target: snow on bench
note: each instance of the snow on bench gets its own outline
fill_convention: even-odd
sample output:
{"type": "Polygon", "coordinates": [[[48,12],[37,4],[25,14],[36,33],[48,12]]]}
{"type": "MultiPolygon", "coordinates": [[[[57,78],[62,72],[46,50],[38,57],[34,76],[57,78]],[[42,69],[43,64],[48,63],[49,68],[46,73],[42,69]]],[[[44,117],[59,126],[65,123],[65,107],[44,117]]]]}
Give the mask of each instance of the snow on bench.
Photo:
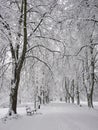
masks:
{"type": "Polygon", "coordinates": [[[27,115],[37,114],[35,113],[37,113],[37,109],[31,109],[31,107],[26,107],[26,111],[27,115]]]}

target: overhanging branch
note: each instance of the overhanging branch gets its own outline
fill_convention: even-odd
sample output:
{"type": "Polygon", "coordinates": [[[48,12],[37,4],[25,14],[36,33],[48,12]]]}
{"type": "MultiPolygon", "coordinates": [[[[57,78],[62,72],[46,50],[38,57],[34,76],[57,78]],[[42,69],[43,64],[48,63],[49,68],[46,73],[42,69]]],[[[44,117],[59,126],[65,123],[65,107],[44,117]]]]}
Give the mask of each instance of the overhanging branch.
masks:
{"type": "Polygon", "coordinates": [[[27,50],[27,52],[28,52],[34,49],[34,48],[41,47],[51,52],[56,53],[60,53],[60,51],[52,50],[48,48],[43,45],[37,44],[39,45],[36,45],[27,50]]]}
{"type": "Polygon", "coordinates": [[[44,64],[49,70],[52,74],[53,74],[53,73],[50,67],[46,62],[39,58],[35,56],[27,56],[24,58],[31,58],[36,59],[40,62],[44,64]]]}

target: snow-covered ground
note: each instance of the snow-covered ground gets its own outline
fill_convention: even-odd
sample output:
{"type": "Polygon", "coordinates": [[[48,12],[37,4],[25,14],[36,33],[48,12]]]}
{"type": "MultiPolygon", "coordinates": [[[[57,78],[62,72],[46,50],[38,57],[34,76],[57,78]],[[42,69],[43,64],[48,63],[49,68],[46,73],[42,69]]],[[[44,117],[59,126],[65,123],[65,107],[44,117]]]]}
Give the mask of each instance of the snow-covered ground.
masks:
{"type": "MultiPolygon", "coordinates": [[[[84,105],[81,107],[78,106],[73,104],[59,103],[55,102],[48,105],[42,106],[40,110],[39,110],[37,114],[31,116],[27,116],[26,113],[25,109],[24,107],[18,108],[18,112],[21,116],[17,119],[8,120],[5,122],[0,121],[0,130],[98,130],[98,106],[96,105],[95,109],[90,109],[85,106],[87,105],[84,105]]],[[[6,107],[5,109],[0,109],[1,118],[7,111],[6,107]],[[2,113],[3,111],[3,115],[2,113]]]]}

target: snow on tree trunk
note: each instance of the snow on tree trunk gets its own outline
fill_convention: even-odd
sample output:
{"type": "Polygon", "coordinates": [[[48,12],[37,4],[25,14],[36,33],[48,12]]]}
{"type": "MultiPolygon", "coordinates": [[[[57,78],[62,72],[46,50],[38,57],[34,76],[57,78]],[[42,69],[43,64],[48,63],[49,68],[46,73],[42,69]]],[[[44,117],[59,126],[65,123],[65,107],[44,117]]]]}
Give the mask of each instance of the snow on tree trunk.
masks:
{"type": "Polygon", "coordinates": [[[10,102],[9,111],[9,115],[16,114],[17,112],[16,107],[17,109],[17,97],[19,84],[20,78],[20,72],[17,68],[17,64],[12,64],[12,70],[13,68],[12,73],[12,77],[11,84],[10,97],[10,102]]]}
{"type": "Polygon", "coordinates": [[[84,60],[83,63],[83,83],[86,93],[87,97],[87,101],[88,107],[93,107],[93,98],[94,84],[94,71],[95,67],[94,63],[95,65],[94,60],[94,55],[93,57],[94,53],[93,55],[94,47],[91,43],[90,48],[86,48],[86,57],[85,61],[86,59],[85,64],[87,66],[84,66],[84,60]],[[88,51],[89,53],[91,55],[88,55],[88,51]],[[84,73],[86,72],[86,77],[84,73]],[[91,57],[88,57],[89,56],[91,57]]]}
{"type": "MultiPolygon", "coordinates": [[[[24,15],[24,29],[23,27],[24,36],[23,47],[21,56],[20,56],[18,60],[19,53],[18,49],[20,48],[15,48],[14,50],[14,48],[12,44],[13,43],[10,43],[10,47],[12,56],[12,63],[13,61],[12,66],[12,77],[11,84],[10,99],[10,104],[9,111],[9,115],[12,115],[17,113],[17,101],[18,91],[20,79],[21,69],[22,69],[25,58],[27,47],[27,26],[26,28],[27,22],[26,24],[27,18],[27,11],[26,13],[27,9],[27,0],[24,0],[24,6],[23,6],[24,8],[23,7],[24,15]]],[[[23,0],[22,3],[23,4],[23,0]]]]}
{"type": "Polygon", "coordinates": [[[18,84],[20,83],[13,83],[11,86],[10,99],[10,104],[9,115],[16,114],[17,112],[16,107],[17,109],[17,96],[18,84]]]}
{"type": "Polygon", "coordinates": [[[94,83],[94,68],[95,68],[94,64],[94,60],[93,56],[94,58],[93,53],[94,47],[95,46],[91,45],[90,50],[91,57],[90,62],[91,60],[90,73],[90,92],[87,96],[88,101],[88,105],[89,107],[93,107],[93,97],[94,83]]]}

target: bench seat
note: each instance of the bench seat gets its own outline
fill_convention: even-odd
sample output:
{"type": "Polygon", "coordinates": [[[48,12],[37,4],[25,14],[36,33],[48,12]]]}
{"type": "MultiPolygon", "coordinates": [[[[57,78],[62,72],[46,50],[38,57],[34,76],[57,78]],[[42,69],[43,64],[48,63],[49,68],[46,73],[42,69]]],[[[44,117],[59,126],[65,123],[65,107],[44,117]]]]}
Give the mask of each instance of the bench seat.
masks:
{"type": "Polygon", "coordinates": [[[35,113],[37,113],[37,109],[31,109],[30,107],[26,107],[26,111],[27,115],[37,114],[35,113]]]}

